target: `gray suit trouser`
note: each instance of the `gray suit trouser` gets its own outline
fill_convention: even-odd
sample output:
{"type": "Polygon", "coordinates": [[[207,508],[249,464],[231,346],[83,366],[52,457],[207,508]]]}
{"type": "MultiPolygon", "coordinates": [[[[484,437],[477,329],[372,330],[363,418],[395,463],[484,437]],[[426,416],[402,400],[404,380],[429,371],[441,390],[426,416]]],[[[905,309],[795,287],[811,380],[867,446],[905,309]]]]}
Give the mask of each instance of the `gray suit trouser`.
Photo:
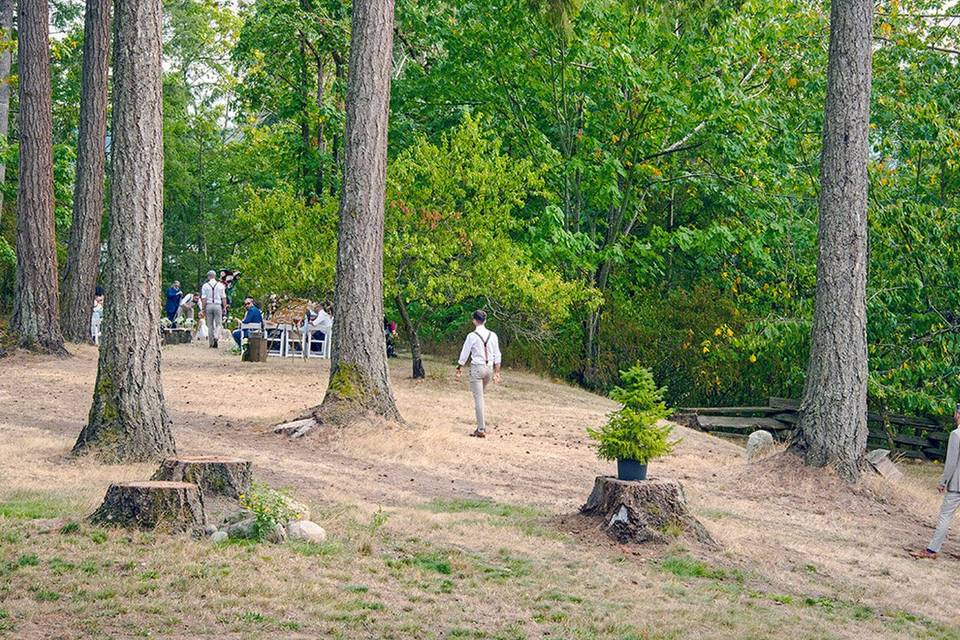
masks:
{"type": "Polygon", "coordinates": [[[485,420],[484,391],[493,377],[493,367],[488,365],[471,363],[469,377],[470,387],[474,397],[477,426],[477,430],[481,432],[485,432],[485,420]]]}
{"type": "Polygon", "coordinates": [[[960,504],[960,492],[952,491],[946,491],[939,515],[937,527],[928,548],[931,551],[939,553],[944,542],[952,519],[960,504]]]}
{"type": "Polygon", "coordinates": [[[222,325],[222,309],[221,305],[215,304],[208,304],[205,308],[205,320],[208,331],[208,343],[210,347],[215,347],[220,336],[222,325]]]}

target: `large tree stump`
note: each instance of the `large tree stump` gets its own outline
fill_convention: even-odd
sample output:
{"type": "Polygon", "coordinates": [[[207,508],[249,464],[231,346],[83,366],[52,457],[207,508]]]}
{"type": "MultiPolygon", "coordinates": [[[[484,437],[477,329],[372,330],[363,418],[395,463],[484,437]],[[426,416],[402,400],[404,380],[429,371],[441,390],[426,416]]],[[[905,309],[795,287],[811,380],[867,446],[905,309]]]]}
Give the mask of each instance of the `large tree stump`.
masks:
{"type": "Polygon", "coordinates": [[[698,541],[710,545],[715,544],[706,529],[688,513],[685,496],[681,484],[673,480],[650,479],[642,481],[623,481],[612,477],[600,476],[596,478],[594,489],[580,511],[585,515],[601,518],[603,531],[621,543],[667,542],[681,535],[690,535],[698,541]]]}
{"type": "Polygon", "coordinates": [[[193,483],[199,486],[205,499],[215,495],[220,495],[236,500],[242,494],[248,492],[252,481],[252,466],[251,461],[237,458],[213,456],[190,456],[165,459],[150,480],[158,480],[193,483]]]}
{"type": "Polygon", "coordinates": [[[103,504],[89,517],[93,523],[150,529],[159,529],[175,533],[183,532],[206,524],[201,493],[196,484],[182,482],[148,481],[113,484],[108,488],[103,504]]]}

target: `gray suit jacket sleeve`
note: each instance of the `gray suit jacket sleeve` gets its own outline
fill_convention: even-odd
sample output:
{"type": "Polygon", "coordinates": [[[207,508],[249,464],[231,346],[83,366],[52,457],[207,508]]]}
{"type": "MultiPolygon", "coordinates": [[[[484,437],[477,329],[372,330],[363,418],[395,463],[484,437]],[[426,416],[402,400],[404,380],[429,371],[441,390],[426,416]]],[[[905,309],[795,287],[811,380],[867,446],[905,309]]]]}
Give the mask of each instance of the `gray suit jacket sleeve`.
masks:
{"type": "Polygon", "coordinates": [[[955,430],[950,433],[948,448],[945,463],[944,471],[939,484],[947,485],[957,471],[958,465],[958,458],[960,458],[960,430],[955,430]]]}

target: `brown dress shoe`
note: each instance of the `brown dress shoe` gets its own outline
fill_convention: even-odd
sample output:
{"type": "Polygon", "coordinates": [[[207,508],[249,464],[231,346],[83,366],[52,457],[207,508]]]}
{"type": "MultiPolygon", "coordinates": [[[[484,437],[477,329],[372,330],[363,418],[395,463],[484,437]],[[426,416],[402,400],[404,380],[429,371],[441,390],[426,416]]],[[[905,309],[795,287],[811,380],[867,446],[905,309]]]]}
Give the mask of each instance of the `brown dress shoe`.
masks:
{"type": "Polygon", "coordinates": [[[472,436],[471,437],[483,438],[487,437],[484,431],[475,430],[475,431],[468,435],[472,436]]]}
{"type": "Polygon", "coordinates": [[[928,549],[924,549],[921,551],[910,552],[911,556],[916,559],[936,559],[939,554],[928,549]]]}

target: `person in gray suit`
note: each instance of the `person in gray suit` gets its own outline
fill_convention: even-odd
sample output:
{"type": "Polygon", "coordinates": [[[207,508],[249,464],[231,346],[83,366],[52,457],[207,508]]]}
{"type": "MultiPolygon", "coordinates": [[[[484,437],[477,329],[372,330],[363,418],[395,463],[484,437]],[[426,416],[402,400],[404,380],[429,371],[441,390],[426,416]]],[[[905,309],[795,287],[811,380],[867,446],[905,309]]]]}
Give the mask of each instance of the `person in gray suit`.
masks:
{"type": "Polygon", "coordinates": [[[910,554],[916,558],[922,558],[935,559],[938,555],[945,539],[952,519],[960,504],[960,404],[958,404],[954,416],[954,423],[957,428],[951,432],[943,472],[938,485],[938,490],[944,497],[934,535],[926,549],[910,554]]]}

